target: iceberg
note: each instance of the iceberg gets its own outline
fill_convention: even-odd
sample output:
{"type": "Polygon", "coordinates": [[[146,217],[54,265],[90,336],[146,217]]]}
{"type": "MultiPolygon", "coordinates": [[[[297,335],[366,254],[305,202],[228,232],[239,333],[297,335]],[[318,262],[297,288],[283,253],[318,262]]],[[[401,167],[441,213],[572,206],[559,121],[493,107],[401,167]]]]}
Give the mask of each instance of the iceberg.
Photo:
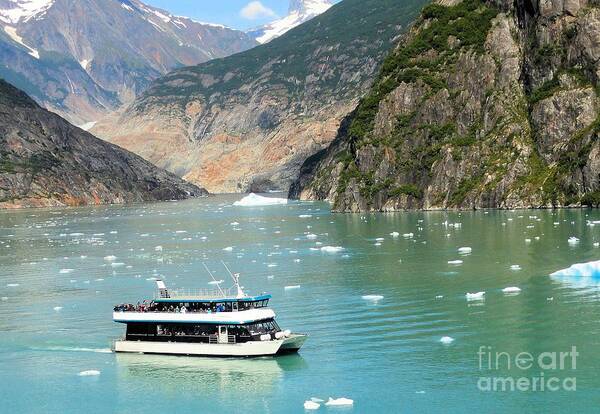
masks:
{"type": "Polygon", "coordinates": [[[278,198],[274,198],[261,196],[253,193],[251,193],[240,200],[233,203],[234,206],[248,207],[265,206],[280,205],[284,205],[288,203],[288,199],[278,198]]]}
{"type": "Polygon", "coordinates": [[[324,404],[327,406],[338,406],[353,405],[353,400],[344,397],[335,399],[329,397],[329,400],[324,404]]]}
{"type": "Polygon", "coordinates": [[[554,277],[583,277],[600,278],[600,260],[598,261],[592,261],[590,262],[573,264],[568,268],[556,271],[549,276],[554,277]]]}

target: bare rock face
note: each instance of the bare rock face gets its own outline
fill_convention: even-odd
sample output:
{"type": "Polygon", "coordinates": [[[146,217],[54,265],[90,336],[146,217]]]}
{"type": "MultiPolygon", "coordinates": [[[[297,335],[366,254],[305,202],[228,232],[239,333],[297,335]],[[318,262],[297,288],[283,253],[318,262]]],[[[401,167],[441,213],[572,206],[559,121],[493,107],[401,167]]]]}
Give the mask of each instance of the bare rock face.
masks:
{"type": "Polygon", "coordinates": [[[355,107],[359,99],[370,87],[383,57],[393,46],[393,41],[417,15],[425,0],[412,0],[400,3],[394,0],[345,0],[324,13],[266,44],[240,54],[171,72],[157,81],[127,109],[115,117],[98,124],[93,130],[99,136],[141,155],[152,162],[205,187],[212,192],[243,192],[253,189],[286,189],[297,178],[301,164],[307,157],[325,147],[333,140],[342,118],[355,107]]]}
{"type": "Polygon", "coordinates": [[[138,156],[111,144],[107,143],[72,125],[60,117],[40,107],[24,93],[5,82],[0,80],[0,208],[11,208],[123,203],[179,199],[207,195],[206,191],[184,181],[172,174],[158,168],[138,156]]]}
{"type": "Polygon", "coordinates": [[[426,7],[419,21],[387,58],[375,85],[350,116],[330,147],[308,159],[301,168],[300,178],[291,186],[289,197],[330,200],[337,211],[352,211],[413,209],[546,207],[576,205],[591,194],[600,194],[599,143],[600,125],[599,68],[600,62],[599,11],[597,3],[580,0],[498,1],[464,0],[460,2],[438,2],[426,7]]]}

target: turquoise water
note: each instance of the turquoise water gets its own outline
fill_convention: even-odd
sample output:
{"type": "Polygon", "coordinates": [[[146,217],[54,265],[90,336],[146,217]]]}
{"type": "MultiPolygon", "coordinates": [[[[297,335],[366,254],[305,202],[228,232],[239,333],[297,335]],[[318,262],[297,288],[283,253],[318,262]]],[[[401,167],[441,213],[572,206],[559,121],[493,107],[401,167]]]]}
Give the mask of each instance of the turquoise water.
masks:
{"type": "Polygon", "coordinates": [[[600,249],[592,245],[600,239],[600,225],[589,226],[589,220],[600,220],[600,212],[583,210],[448,213],[442,212],[353,215],[334,215],[324,203],[295,203],[284,206],[254,208],[232,207],[237,195],[173,203],[50,210],[0,212],[0,396],[3,413],[64,413],[213,412],[302,413],[305,399],[343,397],[354,399],[354,408],[321,407],[317,412],[395,413],[444,412],[595,412],[600,401],[599,350],[600,281],[579,278],[556,280],[548,274],[577,262],[600,259],[600,249]],[[299,355],[256,359],[217,359],[111,354],[109,350],[112,339],[122,334],[123,327],[110,321],[113,304],[152,297],[155,278],[164,278],[170,287],[209,287],[203,261],[222,279],[227,279],[221,259],[241,275],[248,293],[270,292],[280,326],[311,335],[299,355]],[[480,391],[479,377],[533,377],[541,374],[537,367],[524,371],[516,368],[480,369],[478,351],[482,345],[512,355],[524,351],[534,355],[578,349],[576,369],[544,370],[545,377],[576,378],[576,391],[480,391]],[[486,291],[484,301],[466,301],[465,292],[486,291]],[[511,285],[523,289],[518,295],[506,295],[500,290],[511,285]],[[322,253],[322,246],[343,246],[343,252],[322,253]],[[471,255],[459,256],[458,247],[472,247],[471,255]],[[384,296],[379,301],[364,299],[365,294],[384,296]],[[87,370],[98,370],[101,375],[79,376],[87,370]],[[444,335],[455,339],[449,345],[439,342],[444,335]],[[571,235],[580,238],[579,244],[568,244],[571,235]],[[115,255],[113,264],[103,258],[115,255]]]}

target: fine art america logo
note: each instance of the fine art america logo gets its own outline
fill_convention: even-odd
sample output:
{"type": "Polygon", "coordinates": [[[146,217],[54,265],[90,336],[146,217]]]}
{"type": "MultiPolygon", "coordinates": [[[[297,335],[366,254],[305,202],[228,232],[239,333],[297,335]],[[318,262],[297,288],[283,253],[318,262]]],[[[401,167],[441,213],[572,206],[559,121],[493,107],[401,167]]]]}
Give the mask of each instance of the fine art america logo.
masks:
{"type": "Polygon", "coordinates": [[[510,391],[531,392],[576,391],[576,378],[574,374],[577,367],[577,359],[579,355],[576,346],[572,346],[570,351],[533,353],[527,352],[521,352],[514,354],[493,350],[491,346],[480,346],[477,353],[480,372],[492,373],[488,376],[480,376],[477,381],[477,386],[480,391],[496,391],[503,392],[510,391]],[[519,375],[492,375],[496,373],[502,372],[517,372],[519,375]]]}

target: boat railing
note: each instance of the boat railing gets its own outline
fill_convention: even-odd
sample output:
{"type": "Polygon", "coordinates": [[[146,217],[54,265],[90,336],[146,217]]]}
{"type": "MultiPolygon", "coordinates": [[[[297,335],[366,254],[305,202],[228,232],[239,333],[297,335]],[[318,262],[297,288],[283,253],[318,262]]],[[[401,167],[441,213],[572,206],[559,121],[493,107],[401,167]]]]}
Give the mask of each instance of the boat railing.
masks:
{"type": "MultiPolygon", "coordinates": [[[[219,335],[217,334],[213,334],[209,335],[209,344],[219,344],[219,335]]],[[[227,344],[236,344],[236,336],[234,335],[228,335],[227,338],[227,344]]],[[[220,343],[223,344],[225,343],[220,343]]]]}
{"type": "Polygon", "coordinates": [[[235,297],[235,294],[232,288],[219,289],[160,289],[155,292],[154,299],[183,299],[181,300],[190,299],[221,299],[231,297],[235,297]]]}

